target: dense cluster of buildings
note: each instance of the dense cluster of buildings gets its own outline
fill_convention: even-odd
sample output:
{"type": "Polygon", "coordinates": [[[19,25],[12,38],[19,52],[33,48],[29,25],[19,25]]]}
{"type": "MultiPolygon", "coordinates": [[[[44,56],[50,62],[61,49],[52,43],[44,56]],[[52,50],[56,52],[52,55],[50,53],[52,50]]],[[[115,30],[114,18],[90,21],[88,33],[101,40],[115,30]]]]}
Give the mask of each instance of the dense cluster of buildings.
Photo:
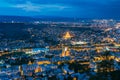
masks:
{"type": "MultiPolygon", "coordinates": [[[[34,80],[32,79],[39,80],[88,80],[93,78],[90,76],[96,76],[98,72],[99,73],[108,73],[120,70],[120,41],[119,24],[113,20],[93,20],[93,21],[84,22],[80,23],[76,22],[78,23],[72,22],[74,23],[63,22],[37,23],[34,25],[47,24],[47,26],[42,29],[33,28],[29,28],[23,29],[29,33],[30,37],[29,39],[21,40],[12,40],[2,39],[0,42],[1,46],[0,47],[0,79],[3,80],[13,79],[18,80],[34,80]],[[99,26],[98,29],[94,28],[98,26],[99,26]]],[[[109,76],[105,76],[100,79],[112,78],[109,76]]]]}

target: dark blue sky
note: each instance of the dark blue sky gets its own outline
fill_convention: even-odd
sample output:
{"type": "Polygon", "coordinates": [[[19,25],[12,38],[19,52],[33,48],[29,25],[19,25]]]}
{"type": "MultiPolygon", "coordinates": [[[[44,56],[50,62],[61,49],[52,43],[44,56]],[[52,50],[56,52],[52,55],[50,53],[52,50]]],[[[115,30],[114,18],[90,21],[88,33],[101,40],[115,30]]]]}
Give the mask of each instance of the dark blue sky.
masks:
{"type": "Polygon", "coordinates": [[[11,15],[28,16],[43,15],[48,16],[56,16],[71,17],[88,18],[120,18],[120,0],[0,0],[0,15],[11,15]]]}

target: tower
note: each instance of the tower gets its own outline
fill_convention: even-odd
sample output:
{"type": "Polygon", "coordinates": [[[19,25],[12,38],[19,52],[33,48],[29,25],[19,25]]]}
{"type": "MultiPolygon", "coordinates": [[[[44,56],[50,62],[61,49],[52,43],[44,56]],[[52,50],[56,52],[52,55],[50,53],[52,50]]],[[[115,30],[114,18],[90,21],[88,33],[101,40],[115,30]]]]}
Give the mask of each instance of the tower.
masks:
{"type": "Polygon", "coordinates": [[[19,66],[19,71],[21,76],[25,75],[24,74],[23,71],[22,66],[19,66]]]}
{"type": "Polygon", "coordinates": [[[70,56],[70,49],[68,47],[64,47],[63,46],[62,51],[61,57],[68,56],[70,56]]]}

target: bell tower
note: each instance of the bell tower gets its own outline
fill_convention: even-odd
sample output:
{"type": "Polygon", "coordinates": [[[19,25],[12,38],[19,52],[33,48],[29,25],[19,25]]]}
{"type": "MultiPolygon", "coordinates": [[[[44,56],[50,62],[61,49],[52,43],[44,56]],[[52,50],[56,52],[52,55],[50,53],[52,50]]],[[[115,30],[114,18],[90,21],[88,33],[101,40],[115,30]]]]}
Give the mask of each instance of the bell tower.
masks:
{"type": "Polygon", "coordinates": [[[61,57],[70,56],[70,48],[66,47],[64,47],[63,46],[62,51],[61,57]]]}

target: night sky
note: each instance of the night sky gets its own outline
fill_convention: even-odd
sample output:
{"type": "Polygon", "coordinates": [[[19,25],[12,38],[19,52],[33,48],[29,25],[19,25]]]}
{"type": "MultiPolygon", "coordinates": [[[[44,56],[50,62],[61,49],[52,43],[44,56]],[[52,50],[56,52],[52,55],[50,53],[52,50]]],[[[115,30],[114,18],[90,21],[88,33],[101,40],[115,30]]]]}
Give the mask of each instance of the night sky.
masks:
{"type": "Polygon", "coordinates": [[[120,0],[0,0],[0,15],[10,15],[27,16],[37,16],[41,15],[50,16],[54,16],[71,17],[88,18],[120,18],[120,0]]]}

